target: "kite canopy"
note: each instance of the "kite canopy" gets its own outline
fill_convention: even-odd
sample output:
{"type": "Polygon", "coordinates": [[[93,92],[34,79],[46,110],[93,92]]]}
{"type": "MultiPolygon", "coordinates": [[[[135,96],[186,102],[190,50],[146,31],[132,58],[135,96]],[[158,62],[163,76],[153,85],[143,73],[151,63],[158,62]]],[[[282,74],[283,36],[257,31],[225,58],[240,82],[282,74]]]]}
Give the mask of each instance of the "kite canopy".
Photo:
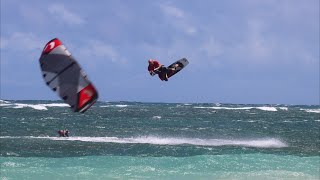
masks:
{"type": "Polygon", "coordinates": [[[42,73],[44,79],[47,85],[54,91],[58,94],[60,98],[64,100],[64,102],[70,105],[71,109],[75,112],[84,112],[88,109],[97,101],[98,97],[97,91],[93,85],[89,80],[87,76],[75,59],[73,58],[71,54],[59,39],[55,38],[48,42],[44,48],[42,52],[41,56],[39,60],[42,73]]]}

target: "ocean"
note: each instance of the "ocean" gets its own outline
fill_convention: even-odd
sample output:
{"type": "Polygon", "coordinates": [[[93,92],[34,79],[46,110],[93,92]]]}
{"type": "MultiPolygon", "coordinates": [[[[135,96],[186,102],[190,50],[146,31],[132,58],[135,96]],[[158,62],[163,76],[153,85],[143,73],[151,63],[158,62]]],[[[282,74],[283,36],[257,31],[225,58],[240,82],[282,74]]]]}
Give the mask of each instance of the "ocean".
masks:
{"type": "Polygon", "coordinates": [[[233,179],[240,180],[254,179],[265,180],[274,179],[315,180],[320,178],[320,106],[295,105],[245,104],[199,103],[154,103],[132,102],[97,102],[84,114],[72,112],[68,106],[61,101],[26,101],[0,100],[1,123],[0,146],[1,180],[17,180],[30,179],[34,180],[79,179],[128,179],[209,180],[216,179],[229,180],[233,179]],[[58,137],[57,130],[66,129],[70,131],[69,137],[58,137]]]}

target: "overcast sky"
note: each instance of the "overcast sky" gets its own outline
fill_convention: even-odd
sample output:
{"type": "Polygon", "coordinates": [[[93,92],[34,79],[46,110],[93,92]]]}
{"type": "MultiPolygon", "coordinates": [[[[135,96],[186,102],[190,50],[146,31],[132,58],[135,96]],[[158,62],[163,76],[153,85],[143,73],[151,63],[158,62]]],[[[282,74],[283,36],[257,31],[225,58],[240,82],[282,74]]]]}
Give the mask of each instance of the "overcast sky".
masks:
{"type": "Polygon", "coordinates": [[[84,0],[55,0],[1,0],[1,99],[18,100],[23,99],[48,100],[59,100],[58,96],[46,86],[40,72],[39,59],[42,49],[48,41],[56,37],[62,41],[82,67],[99,92],[99,101],[179,102],[237,103],[250,104],[319,104],[319,0],[153,0],[98,0],[94,1],[84,0]],[[165,82],[160,81],[156,76],[152,77],[147,73],[148,58],[156,58],[163,64],[167,65],[185,56],[191,62],[186,68],[165,82]]]}

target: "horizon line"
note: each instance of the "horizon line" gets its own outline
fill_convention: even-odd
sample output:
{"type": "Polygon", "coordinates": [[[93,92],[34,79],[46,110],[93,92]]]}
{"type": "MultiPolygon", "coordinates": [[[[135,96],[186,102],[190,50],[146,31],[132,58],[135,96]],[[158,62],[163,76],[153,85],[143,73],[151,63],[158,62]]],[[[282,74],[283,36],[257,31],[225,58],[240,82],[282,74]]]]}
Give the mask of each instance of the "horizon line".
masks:
{"type": "MultiPolygon", "coordinates": [[[[158,104],[220,104],[239,105],[280,105],[299,106],[320,106],[320,102],[319,104],[293,104],[275,103],[240,103],[222,102],[169,102],[151,101],[139,101],[121,100],[114,100],[110,101],[106,100],[99,100],[96,102],[109,103],[119,103],[123,102],[134,103],[148,103],[153,104],[151,103],[158,104]]],[[[64,103],[66,103],[62,100],[58,99],[54,100],[50,99],[1,99],[0,97],[0,103],[3,101],[60,101],[64,103]]]]}

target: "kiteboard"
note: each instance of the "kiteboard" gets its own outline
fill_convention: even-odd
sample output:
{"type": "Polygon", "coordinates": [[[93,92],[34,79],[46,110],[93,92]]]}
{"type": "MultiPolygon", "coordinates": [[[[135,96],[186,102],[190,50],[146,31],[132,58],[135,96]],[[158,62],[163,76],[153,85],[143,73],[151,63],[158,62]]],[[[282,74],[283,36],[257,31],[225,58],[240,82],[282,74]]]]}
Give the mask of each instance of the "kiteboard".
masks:
{"type": "Polygon", "coordinates": [[[174,75],[180,71],[184,68],[189,64],[188,60],[185,58],[183,58],[173,63],[167,67],[168,71],[168,78],[172,77],[174,75]]]}
{"type": "Polygon", "coordinates": [[[39,60],[43,78],[44,78],[45,82],[53,91],[57,92],[58,96],[66,103],[70,105],[71,109],[75,112],[84,112],[88,109],[97,101],[98,97],[98,92],[78,63],[67,49],[62,43],[59,39],[55,38],[48,42],[44,48],[40,57],[39,60]]]}

